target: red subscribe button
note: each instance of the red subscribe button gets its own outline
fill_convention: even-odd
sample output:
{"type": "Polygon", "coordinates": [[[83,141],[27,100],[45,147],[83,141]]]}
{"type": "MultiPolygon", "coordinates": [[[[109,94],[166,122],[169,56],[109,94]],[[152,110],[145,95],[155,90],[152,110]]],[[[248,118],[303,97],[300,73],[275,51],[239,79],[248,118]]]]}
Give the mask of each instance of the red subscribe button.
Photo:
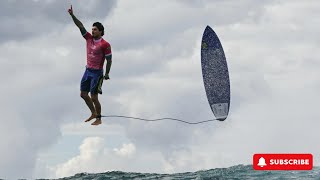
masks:
{"type": "Polygon", "coordinates": [[[253,159],[253,168],[256,170],[312,170],[313,166],[313,158],[312,154],[254,154],[253,159]]]}

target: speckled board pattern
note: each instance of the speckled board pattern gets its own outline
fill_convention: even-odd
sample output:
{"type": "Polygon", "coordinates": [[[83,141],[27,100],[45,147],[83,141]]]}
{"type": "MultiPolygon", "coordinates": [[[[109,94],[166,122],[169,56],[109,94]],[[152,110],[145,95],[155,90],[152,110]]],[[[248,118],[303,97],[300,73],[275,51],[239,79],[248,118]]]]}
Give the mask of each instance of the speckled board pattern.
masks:
{"type": "Polygon", "coordinates": [[[221,44],[219,39],[216,34],[210,26],[207,26],[203,34],[201,48],[201,58],[202,72],[205,90],[207,95],[207,99],[214,114],[217,119],[222,121],[226,119],[228,115],[230,106],[230,84],[228,68],[225,55],[221,44]]]}

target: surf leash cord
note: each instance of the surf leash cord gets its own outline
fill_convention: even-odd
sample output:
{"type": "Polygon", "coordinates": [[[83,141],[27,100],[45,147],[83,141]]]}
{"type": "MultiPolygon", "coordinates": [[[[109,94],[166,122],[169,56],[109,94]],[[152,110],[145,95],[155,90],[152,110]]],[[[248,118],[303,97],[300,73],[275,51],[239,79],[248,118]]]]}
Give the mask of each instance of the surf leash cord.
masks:
{"type": "Polygon", "coordinates": [[[110,118],[121,118],[132,119],[136,120],[152,122],[159,121],[167,120],[176,121],[188,124],[198,124],[210,122],[215,121],[220,121],[222,120],[216,119],[211,119],[202,121],[194,122],[189,122],[184,120],[173,118],[163,118],[153,119],[149,119],[134,117],[130,116],[116,115],[101,115],[101,117],[110,118]]]}

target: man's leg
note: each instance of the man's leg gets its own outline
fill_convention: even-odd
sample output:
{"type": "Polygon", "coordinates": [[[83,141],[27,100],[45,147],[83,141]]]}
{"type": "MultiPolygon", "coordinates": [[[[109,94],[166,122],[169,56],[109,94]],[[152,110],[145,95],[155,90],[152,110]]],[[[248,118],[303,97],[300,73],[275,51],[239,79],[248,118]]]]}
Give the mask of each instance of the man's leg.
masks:
{"type": "Polygon", "coordinates": [[[85,120],[85,122],[87,122],[95,118],[96,118],[97,114],[97,113],[92,100],[88,94],[88,92],[82,91],[81,92],[80,96],[84,99],[92,114],[91,115],[88,119],[85,120]]]}
{"type": "Polygon", "coordinates": [[[92,94],[91,92],[91,98],[95,107],[96,113],[97,113],[96,120],[96,121],[91,124],[93,125],[97,125],[101,124],[101,105],[98,99],[98,94],[92,94]]]}

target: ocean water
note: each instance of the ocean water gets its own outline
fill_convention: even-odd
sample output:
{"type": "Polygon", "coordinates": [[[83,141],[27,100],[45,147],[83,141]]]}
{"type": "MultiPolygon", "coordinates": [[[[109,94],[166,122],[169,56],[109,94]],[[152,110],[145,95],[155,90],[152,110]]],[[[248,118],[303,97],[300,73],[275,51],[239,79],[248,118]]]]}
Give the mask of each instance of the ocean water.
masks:
{"type": "Polygon", "coordinates": [[[60,178],[60,180],[115,180],[119,179],[128,180],[134,179],[135,180],[151,180],[155,179],[168,180],[223,180],[227,179],[236,180],[243,180],[241,179],[250,180],[256,179],[271,180],[279,179],[282,180],[288,179],[307,180],[320,179],[320,167],[314,167],[312,171],[257,171],[253,170],[252,165],[238,165],[227,168],[219,168],[207,170],[203,170],[194,172],[190,172],[171,174],[140,173],[136,173],[116,171],[94,174],[84,173],[80,173],[70,177],[60,178]]]}

